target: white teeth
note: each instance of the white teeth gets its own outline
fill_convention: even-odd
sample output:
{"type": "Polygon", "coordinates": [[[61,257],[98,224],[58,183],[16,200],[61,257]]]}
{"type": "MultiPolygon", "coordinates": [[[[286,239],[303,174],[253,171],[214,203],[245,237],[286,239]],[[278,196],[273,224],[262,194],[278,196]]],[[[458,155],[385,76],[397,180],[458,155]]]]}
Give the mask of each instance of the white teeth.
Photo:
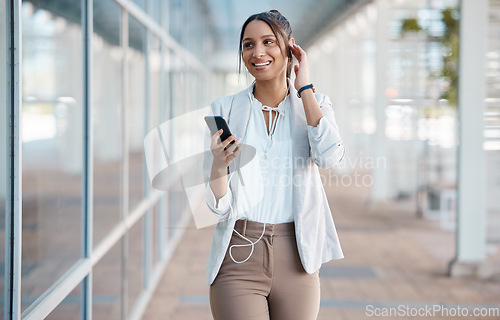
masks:
{"type": "Polygon", "coordinates": [[[269,60],[268,62],[257,64],[253,64],[256,66],[260,66],[269,65],[270,64],[269,60]]]}

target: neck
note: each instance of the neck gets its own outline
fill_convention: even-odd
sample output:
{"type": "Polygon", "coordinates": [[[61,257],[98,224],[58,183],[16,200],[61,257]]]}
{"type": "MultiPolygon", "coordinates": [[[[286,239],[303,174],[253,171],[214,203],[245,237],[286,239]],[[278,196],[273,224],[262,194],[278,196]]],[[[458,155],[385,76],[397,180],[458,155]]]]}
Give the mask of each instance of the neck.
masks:
{"type": "Polygon", "coordinates": [[[264,105],[272,107],[277,107],[281,101],[283,101],[286,96],[288,92],[288,83],[286,77],[281,77],[283,78],[277,79],[262,81],[264,80],[256,81],[254,89],[254,97],[258,100],[264,105]]]}

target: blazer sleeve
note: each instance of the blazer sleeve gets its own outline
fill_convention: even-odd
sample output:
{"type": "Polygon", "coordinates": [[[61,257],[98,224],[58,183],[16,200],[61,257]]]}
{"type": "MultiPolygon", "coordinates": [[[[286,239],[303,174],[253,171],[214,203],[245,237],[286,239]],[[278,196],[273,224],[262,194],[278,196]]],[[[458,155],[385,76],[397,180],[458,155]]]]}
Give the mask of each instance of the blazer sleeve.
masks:
{"type": "Polygon", "coordinates": [[[225,195],[218,200],[217,201],[214,194],[209,184],[207,184],[206,197],[205,199],[208,206],[215,215],[219,218],[224,218],[229,212],[232,200],[232,192],[229,185],[227,191],[225,195]]]}
{"type": "Polygon", "coordinates": [[[321,168],[329,168],[338,164],[343,158],[345,154],[345,148],[340,135],[338,126],[336,122],[335,116],[330,99],[325,95],[316,95],[320,107],[324,115],[320,120],[316,127],[308,125],[308,136],[312,160],[321,168]]]}
{"type": "MultiPolygon", "coordinates": [[[[212,162],[213,162],[213,156],[210,149],[211,137],[210,131],[206,127],[205,144],[205,150],[203,164],[203,168],[204,180],[206,183],[206,188],[205,201],[209,209],[220,219],[224,219],[230,212],[230,205],[233,201],[232,193],[231,188],[229,183],[228,186],[228,190],[224,196],[217,201],[209,183],[210,179],[212,162]]],[[[216,99],[211,105],[211,109],[212,115],[221,115],[222,113],[221,103],[220,99],[216,99]]]]}

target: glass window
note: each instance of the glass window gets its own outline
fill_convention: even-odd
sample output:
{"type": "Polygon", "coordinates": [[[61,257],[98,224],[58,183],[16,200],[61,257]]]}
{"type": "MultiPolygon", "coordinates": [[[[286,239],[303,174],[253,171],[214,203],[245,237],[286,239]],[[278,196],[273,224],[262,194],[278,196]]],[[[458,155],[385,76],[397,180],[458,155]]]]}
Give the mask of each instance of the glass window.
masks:
{"type": "Polygon", "coordinates": [[[159,13],[160,24],[162,28],[168,30],[168,29],[170,25],[170,21],[169,12],[170,1],[166,1],[158,0],[160,4],[159,5],[159,13]]]}
{"type": "Polygon", "coordinates": [[[47,4],[47,9],[36,7],[29,2],[22,1],[22,60],[23,100],[22,125],[23,179],[22,183],[23,201],[22,242],[22,311],[27,307],[48,288],[81,257],[82,157],[83,132],[82,121],[82,32],[80,18],[81,12],[79,3],[72,6],[57,7],[57,14],[53,12],[51,6],[47,4]]]}
{"type": "Polygon", "coordinates": [[[145,27],[138,22],[133,18],[129,16],[129,39],[128,68],[129,72],[128,77],[128,90],[127,95],[128,99],[127,110],[128,121],[127,125],[129,148],[129,209],[132,211],[143,198],[144,194],[144,139],[147,133],[145,129],[146,121],[146,113],[148,108],[146,98],[146,65],[147,35],[145,27]]]}
{"type": "Polygon", "coordinates": [[[81,285],[79,285],[48,315],[45,319],[48,320],[81,320],[81,301],[82,303],[81,294],[81,285]]]}
{"type": "Polygon", "coordinates": [[[158,38],[153,38],[150,49],[149,56],[149,64],[150,86],[149,93],[150,97],[149,100],[150,110],[149,115],[150,119],[149,123],[148,132],[159,125],[161,123],[160,120],[159,114],[161,99],[161,70],[162,58],[160,48],[160,42],[158,38]]]}
{"type": "Polygon", "coordinates": [[[152,16],[155,21],[159,24],[161,23],[161,16],[162,2],[164,1],[158,0],[151,0],[152,2],[151,7],[152,5],[152,16]]]}
{"type": "Polygon", "coordinates": [[[121,279],[122,275],[122,240],[117,242],[95,266],[93,269],[92,278],[92,287],[93,291],[92,304],[92,319],[97,320],[117,320],[121,319],[121,311],[122,301],[121,299],[122,285],[121,279]]]}
{"type": "MultiPolygon", "coordinates": [[[[0,234],[5,235],[5,207],[7,180],[6,171],[7,173],[7,163],[8,159],[6,129],[2,129],[0,132],[0,212],[0,234]]],[[[7,98],[6,95],[8,89],[6,80],[7,76],[6,68],[0,68],[0,102],[0,118],[1,128],[7,128],[8,121],[7,114],[7,106],[5,102],[7,98]]],[[[6,28],[0,28],[0,65],[5,66],[7,65],[7,51],[6,44],[7,32],[6,28]]],[[[0,266],[5,266],[5,236],[0,236],[0,266]]],[[[6,3],[2,2],[0,5],[0,25],[5,26],[7,25],[6,18],[6,3]]],[[[7,301],[4,298],[4,291],[5,279],[3,275],[0,275],[0,301],[7,301]]],[[[0,302],[0,315],[3,315],[4,309],[4,303],[0,302]]]]}
{"type": "Polygon", "coordinates": [[[158,258],[160,257],[159,252],[159,245],[158,247],[161,229],[160,231],[159,227],[160,227],[158,211],[159,211],[159,203],[158,203],[153,206],[152,213],[152,219],[151,242],[151,270],[155,270],[156,267],[160,259],[158,258]]]}
{"type": "Polygon", "coordinates": [[[189,93],[188,89],[189,85],[186,78],[187,74],[188,67],[183,59],[177,54],[175,53],[170,56],[170,65],[171,83],[170,81],[171,89],[171,102],[172,100],[171,109],[171,118],[173,118],[183,114],[188,111],[190,106],[186,104],[187,102],[187,96],[189,93]]]}
{"type": "Polygon", "coordinates": [[[160,94],[161,92],[159,111],[159,123],[162,123],[170,118],[171,107],[171,88],[170,83],[172,79],[171,78],[171,50],[163,46],[161,51],[162,63],[160,79],[160,94]]]}
{"type": "Polygon", "coordinates": [[[166,229],[166,225],[167,217],[165,213],[166,203],[166,194],[155,204],[152,210],[152,227],[151,234],[152,232],[151,253],[151,268],[152,272],[155,270],[162,258],[162,254],[161,250],[165,245],[164,238],[168,237],[168,230],[166,229]]]}
{"type": "Polygon", "coordinates": [[[94,22],[93,47],[92,97],[93,129],[94,174],[93,178],[94,216],[93,232],[94,236],[94,246],[98,244],[105,236],[120,220],[123,144],[122,123],[123,119],[122,90],[122,71],[123,51],[120,45],[120,23],[121,9],[112,0],[93,1],[94,22]]]}
{"type": "Polygon", "coordinates": [[[146,1],[148,0],[133,0],[134,3],[142,9],[145,10],[146,8],[146,1]]]}
{"type": "Polygon", "coordinates": [[[126,263],[126,275],[128,299],[127,300],[127,314],[130,314],[143,287],[143,253],[144,249],[143,240],[143,217],[129,230],[127,241],[128,241],[127,250],[128,251],[126,263]]]}
{"type": "Polygon", "coordinates": [[[168,225],[168,238],[164,238],[167,242],[166,245],[169,245],[168,241],[172,239],[176,234],[179,230],[179,225],[181,222],[183,216],[186,212],[185,210],[189,205],[185,191],[181,190],[174,190],[172,191],[168,191],[168,210],[163,213],[166,217],[168,225]]]}

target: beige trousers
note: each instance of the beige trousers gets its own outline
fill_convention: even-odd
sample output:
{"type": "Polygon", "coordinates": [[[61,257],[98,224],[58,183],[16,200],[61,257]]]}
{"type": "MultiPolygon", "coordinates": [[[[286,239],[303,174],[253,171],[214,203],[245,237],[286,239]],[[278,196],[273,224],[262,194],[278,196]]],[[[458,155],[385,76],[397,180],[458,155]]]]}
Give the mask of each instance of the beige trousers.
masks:
{"type": "MultiPolygon", "coordinates": [[[[318,271],[313,274],[306,273],[302,266],[297,248],[294,229],[294,223],[266,224],[266,229],[263,237],[255,246],[250,259],[243,263],[234,263],[229,254],[230,249],[234,259],[238,261],[243,261],[248,257],[251,251],[251,246],[229,248],[233,245],[250,244],[234,232],[219,273],[210,288],[210,303],[212,314],[215,320],[244,320],[248,319],[257,320],[265,319],[280,320],[316,320],[319,311],[320,297],[320,285],[318,271]]],[[[245,220],[237,220],[235,228],[238,232],[253,242],[257,241],[263,232],[263,223],[245,220]]]]}

